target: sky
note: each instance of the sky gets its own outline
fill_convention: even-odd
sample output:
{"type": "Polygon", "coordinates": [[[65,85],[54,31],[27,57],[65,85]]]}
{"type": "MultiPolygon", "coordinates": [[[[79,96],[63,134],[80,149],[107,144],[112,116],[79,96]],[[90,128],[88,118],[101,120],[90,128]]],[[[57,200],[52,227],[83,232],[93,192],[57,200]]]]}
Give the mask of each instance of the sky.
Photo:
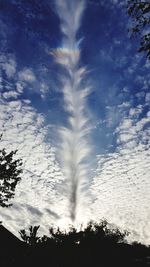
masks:
{"type": "Polygon", "coordinates": [[[97,220],[105,219],[119,227],[130,232],[129,240],[150,244],[150,152],[150,64],[145,55],[137,52],[139,44],[138,39],[130,38],[128,29],[131,24],[125,5],[127,1],[109,0],[82,1],[54,0],[0,0],[0,128],[3,135],[0,145],[1,148],[5,147],[8,152],[17,149],[17,157],[23,160],[23,172],[21,182],[17,185],[15,197],[12,201],[13,205],[9,208],[0,208],[0,219],[7,228],[17,235],[20,229],[27,228],[31,225],[40,225],[41,233],[47,233],[50,225],[66,228],[70,223],[76,225],[85,224],[90,220],[97,220]]]}

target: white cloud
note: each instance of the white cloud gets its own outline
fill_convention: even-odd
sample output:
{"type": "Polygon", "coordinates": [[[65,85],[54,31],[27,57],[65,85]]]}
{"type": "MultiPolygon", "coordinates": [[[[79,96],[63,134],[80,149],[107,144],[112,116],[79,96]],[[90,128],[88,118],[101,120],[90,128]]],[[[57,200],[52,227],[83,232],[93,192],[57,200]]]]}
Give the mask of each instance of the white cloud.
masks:
{"type": "Polygon", "coordinates": [[[43,82],[40,84],[40,90],[42,99],[43,98],[45,98],[46,93],[47,93],[49,88],[47,84],[43,82]]]}
{"type": "Polygon", "coordinates": [[[140,100],[144,98],[145,98],[145,93],[146,92],[142,91],[135,94],[135,96],[140,100]]]}
{"type": "Polygon", "coordinates": [[[19,82],[17,82],[16,85],[16,89],[18,93],[23,93],[24,88],[23,83],[19,82]]]}
{"type": "Polygon", "coordinates": [[[147,93],[145,97],[145,101],[149,104],[150,104],[150,93],[147,93]]]}
{"type": "Polygon", "coordinates": [[[32,224],[40,224],[42,231],[46,233],[50,224],[54,222],[59,224],[67,214],[67,199],[60,192],[61,184],[63,181],[63,177],[55,157],[55,148],[48,144],[44,141],[47,133],[47,129],[44,125],[44,119],[42,115],[37,113],[30,105],[30,101],[27,100],[23,101],[16,100],[8,102],[1,100],[0,105],[0,127],[3,134],[3,137],[0,143],[0,147],[5,147],[9,151],[18,149],[17,157],[23,159],[23,173],[21,181],[17,187],[15,197],[13,201],[13,207],[6,209],[0,208],[1,221],[16,235],[20,228],[27,227],[32,224]]]}
{"type": "Polygon", "coordinates": [[[138,105],[138,106],[134,108],[130,108],[129,112],[129,116],[133,117],[137,117],[137,119],[140,113],[141,113],[143,108],[142,105],[138,105]]]}
{"type": "Polygon", "coordinates": [[[135,80],[138,86],[140,85],[141,89],[141,92],[143,90],[144,91],[148,91],[150,86],[150,76],[148,72],[147,74],[141,75],[137,75],[136,79],[135,80]]]}
{"type": "Polygon", "coordinates": [[[3,98],[6,99],[14,98],[17,99],[18,95],[19,94],[15,91],[11,91],[3,93],[3,98]]]}
{"type": "Polygon", "coordinates": [[[133,240],[137,240],[141,242],[149,244],[150,240],[150,226],[148,218],[150,211],[149,203],[150,201],[149,193],[150,187],[149,175],[150,171],[150,154],[145,148],[140,145],[132,147],[118,153],[111,154],[106,157],[106,161],[103,163],[99,160],[99,173],[94,179],[93,185],[91,189],[95,200],[92,205],[93,205],[93,214],[95,210],[98,217],[104,217],[116,224],[124,229],[130,230],[132,234],[130,238],[133,240]],[[133,230],[138,234],[138,238],[133,235],[133,230]],[[143,229],[145,229],[145,234],[143,233],[143,229]]]}
{"type": "Polygon", "coordinates": [[[17,64],[14,55],[2,53],[1,55],[0,53],[0,89],[3,93],[4,92],[3,96],[6,100],[12,97],[17,99],[18,95],[23,93],[25,88],[33,89],[35,92],[35,90],[40,94],[42,98],[44,98],[49,88],[45,81],[41,82],[40,81],[40,77],[37,81],[37,78],[35,74],[31,68],[24,67],[23,69],[19,70],[17,68],[17,64]],[[35,83],[36,85],[36,89],[35,88],[35,83]],[[30,83],[30,88],[29,86],[30,83]]]}
{"type": "Polygon", "coordinates": [[[13,77],[15,75],[16,71],[16,62],[13,55],[6,55],[2,54],[1,56],[0,54],[0,65],[1,69],[3,69],[4,70],[6,74],[8,79],[13,77]]]}
{"type": "Polygon", "coordinates": [[[32,70],[28,68],[24,68],[23,70],[18,73],[19,80],[22,81],[28,82],[31,83],[35,82],[36,78],[32,70]]]}
{"type": "Polygon", "coordinates": [[[122,120],[116,130],[118,146],[116,152],[104,155],[99,157],[97,172],[97,174],[94,179],[91,188],[91,192],[93,196],[92,209],[94,218],[104,217],[122,228],[130,231],[131,233],[128,240],[136,240],[143,243],[148,244],[150,243],[150,219],[149,221],[150,207],[149,205],[150,201],[150,178],[149,180],[150,167],[150,111],[145,116],[141,116],[144,108],[140,104],[135,108],[129,108],[128,116],[126,115],[122,120]]]}

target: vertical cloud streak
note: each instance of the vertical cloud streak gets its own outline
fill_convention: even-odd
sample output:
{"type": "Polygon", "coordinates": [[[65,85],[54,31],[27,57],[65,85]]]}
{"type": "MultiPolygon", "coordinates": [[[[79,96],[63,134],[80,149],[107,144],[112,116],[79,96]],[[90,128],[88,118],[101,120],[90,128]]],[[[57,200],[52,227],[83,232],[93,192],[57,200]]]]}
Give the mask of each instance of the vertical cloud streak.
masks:
{"type": "Polygon", "coordinates": [[[90,154],[91,148],[88,141],[89,127],[89,120],[87,115],[86,98],[90,92],[89,88],[83,85],[86,71],[84,67],[80,67],[80,51],[79,46],[80,40],[77,40],[76,36],[79,29],[83,12],[85,8],[85,0],[56,0],[56,10],[60,20],[60,25],[63,36],[61,48],[57,48],[53,53],[57,62],[63,69],[63,74],[61,79],[63,95],[64,95],[64,108],[68,115],[68,126],[61,129],[60,134],[61,138],[60,155],[60,159],[64,174],[67,184],[66,188],[69,199],[69,204],[70,216],[73,222],[76,218],[78,209],[80,202],[80,196],[83,195],[83,187],[86,182],[88,175],[87,161],[90,154]]]}

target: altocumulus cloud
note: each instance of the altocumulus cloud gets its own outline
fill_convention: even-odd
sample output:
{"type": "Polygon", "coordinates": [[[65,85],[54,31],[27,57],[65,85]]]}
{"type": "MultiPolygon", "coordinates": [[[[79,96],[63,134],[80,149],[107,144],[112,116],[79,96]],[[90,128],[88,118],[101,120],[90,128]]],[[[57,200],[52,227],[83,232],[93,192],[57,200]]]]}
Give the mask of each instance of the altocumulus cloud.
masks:
{"type": "MultiPolygon", "coordinates": [[[[149,60],[143,64],[143,60],[140,54],[131,54],[132,47],[130,43],[123,42],[122,46],[127,45],[120,57],[112,57],[113,53],[109,53],[105,56],[106,52],[101,51],[100,57],[109,63],[114,60],[113,69],[120,72],[120,79],[116,80],[115,84],[111,85],[107,95],[106,106],[106,115],[105,122],[110,130],[109,134],[114,138],[116,144],[112,144],[113,152],[106,151],[104,155],[98,155],[98,165],[94,179],[90,190],[93,197],[91,208],[91,214],[96,219],[103,217],[123,228],[128,230],[132,233],[129,237],[129,240],[136,240],[148,244],[150,243],[150,194],[150,179],[149,175],[150,171],[150,104],[150,97],[149,88],[150,77],[148,69],[149,67],[149,60]]],[[[112,41],[113,45],[112,50],[121,45],[116,38],[112,41]]]]}
{"type": "Polygon", "coordinates": [[[145,97],[145,102],[142,106],[138,104],[135,108],[131,107],[130,103],[122,103],[122,105],[118,106],[118,113],[123,111],[127,114],[122,119],[116,129],[116,141],[118,145],[116,151],[113,153],[106,154],[98,157],[98,166],[91,190],[94,200],[92,206],[93,214],[97,213],[97,218],[104,217],[110,221],[125,229],[128,229],[131,233],[128,240],[136,240],[148,244],[150,243],[150,209],[149,205],[150,201],[150,181],[149,177],[150,169],[150,112],[148,111],[143,113],[144,109],[148,106],[147,97],[145,97]]]}
{"type": "MultiPolygon", "coordinates": [[[[107,94],[103,101],[106,109],[106,117],[104,120],[110,130],[109,134],[114,136],[116,143],[111,154],[108,150],[104,155],[98,155],[98,165],[95,176],[89,191],[89,205],[84,206],[84,211],[79,211],[79,218],[81,222],[90,219],[99,219],[103,217],[123,228],[133,232],[129,238],[150,244],[150,206],[149,208],[150,199],[149,195],[150,189],[150,184],[148,175],[150,170],[150,156],[149,158],[150,133],[149,124],[150,120],[149,105],[150,101],[149,84],[150,86],[149,62],[147,61],[143,67],[140,55],[133,55],[131,42],[127,42],[126,37],[122,37],[121,42],[119,36],[112,36],[110,49],[100,51],[99,58],[96,53],[96,59],[102,65],[103,61],[107,65],[113,65],[112,69],[120,76],[114,81],[109,80],[107,94]]],[[[48,128],[45,124],[43,115],[37,112],[29,99],[24,97],[23,93],[28,90],[35,90],[36,86],[39,94],[44,100],[46,93],[49,89],[44,78],[40,84],[35,68],[25,66],[18,70],[18,66],[13,55],[8,55],[2,54],[0,58],[0,92],[1,96],[0,109],[0,126],[3,131],[3,139],[0,146],[8,148],[6,150],[18,149],[18,157],[23,159],[23,174],[22,179],[17,188],[12,208],[0,210],[1,218],[8,228],[16,234],[20,228],[25,228],[32,224],[41,224],[41,231],[47,232],[48,228],[51,223],[61,224],[61,220],[65,221],[67,217],[67,211],[68,201],[66,200],[67,196],[63,196],[61,190],[64,179],[55,157],[55,148],[45,141],[48,128]]],[[[116,14],[116,8],[123,5],[125,1],[110,0],[106,4],[106,1],[95,1],[96,5],[109,6],[111,10],[111,14],[116,14]]],[[[6,24],[0,29],[4,42],[6,31],[6,24]]],[[[119,19],[122,35],[124,35],[124,20],[119,19]]],[[[99,98],[103,97],[99,89],[100,94],[99,98]]],[[[94,2],[89,0],[89,4],[94,2]]]]}
{"type": "MultiPolygon", "coordinates": [[[[30,225],[40,224],[43,232],[48,232],[48,226],[55,221],[61,219],[65,214],[66,199],[59,192],[59,187],[63,180],[63,178],[58,164],[55,158],[55,148],[45,142],[48,127],[45,124],[43,115],[39,113],[33,108],[29,99],[22,99],[16,98],[21,95],[24,89],[22,88],[18,90],[17,86],[21,79],[33,81],[33,76],[35,80],[33,73],[29,70],[24,70],[18,74],[15,75],[19,77],[18,81],[14,76],[15,82],[11,84],[9,80],[10,71],[6,81],[3,80],[3,76],[1,72],[1,88],[0,111],[0,127],[3,134],[3,137],[0,144],[1,148],[5,147],[7,151],[18,150],[17,157],[23,159],[23,172],[21,181],[17,188],[15,197],[13,201],[13,206],[7,209],[0,209],[1,219],[10,230],[16,234],[20,228],[27,227],[30,225]],[[3,90],[5,84],[5,93],[3,90]],[[7,87],[7,93],[6,90],[6,85],[7,87]]],[[[8,70],[4,69],[7,75],[8,70]]]]}

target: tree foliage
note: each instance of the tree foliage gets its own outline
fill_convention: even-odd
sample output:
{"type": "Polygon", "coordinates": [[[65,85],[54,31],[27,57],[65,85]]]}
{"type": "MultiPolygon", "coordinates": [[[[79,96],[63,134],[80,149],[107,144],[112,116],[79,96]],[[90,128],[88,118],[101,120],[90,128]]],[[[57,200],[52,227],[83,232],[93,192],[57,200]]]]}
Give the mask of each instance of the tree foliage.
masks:
{"type": "Polygon", "coordinates": [[[40,226],[30,226],[29,231],[29,235],[25,232],[27,231],[23,229],[19,232],[21,237],[24,242],[29,244],[30,245],[34,245],[39,242],[40,237],[37,236],[37,233],[40,226]]]}
{"type": "Polygon", "coordinates": [[[47,239],[48,238],[44,235],[43,237],[39,237],[37,233],[40,227],[41,226],[30,226],[29,229],[29,234],[27,233],[25,229],[20,230],[19,233],[21,237],[22,240],[26,243],[32,246],[34,246],[39,243],[44,243],[47,239]]]}
{"type": "Polygon", "coordinates": [[[59,227],[57,229],[52,227],[49,228],[50,237],[45,236],[45,235],[41,237],[39,236],[38,235],[38,231],[40,227],[41,226],[30,226],[28,232],[24,229],[20,230],[19,233],[22,240],[26,243],[32,246],[34,246],[38,244],[44,243],[48,241],[53,240],[56,245],[61,245],[66,246],[73,247],[79,244],[89,244],[90,246],[96,244],[96,245],[105,242],[105,241],[109,243],[120,243],[124,242],[125,238],[128,234],[128,232],[126,231],[121,232],[118,228],[114,227],[105,220],[98,223],[91,221],[90,221],[87,226],[84,230],[77,231],[77,229],[72,226],[69,229],[69,231],[61,231],[59,227]]]}
{"type": "Polygon", "coordinates": [[[145,52],[147,55],[147,57],[150,61],[150,28],[149,30],[150,22],[150,1],[134,0],[128,0],[127,8],[129,16],[132,18],[132,24],[130,29],[129,30],[133,36],[138,34],[140,37],[140,47],[138,51],[141,52],[145,52]]]}
{"type": "MultiPolygon", "coordinates": [[[[22,162],[20,159],[14,159],[14,157],[17,152],[17,149],[16,151],[12,151],[8,153],[7,153],[5,149],[1,149],[3,150],[0,150],[0,206],[3,207],[8,207],[12,205],[12,204],[8,202],[8,201],[14,197],[15,193],[15,189],[17,184],[21,179],[20,175],[22,172],[21,168],[22,162]]],[[[0,141],[1,139],[2,135],[1,137],[0,135],[0,141]]]]}
{"type": "Polygon", "coordinates": [[[118,228],[114,227],[111,225],[105,220],[97,224],[96,222],[90,221],[87,226],[84,230],[77,231],[74,227],[71,227],[69,232],[61,232],[59,228],[56,230],[52,227],[49,229],[51,237],[52,238],[56,241],[56,243],[67,243],[71,245],[76,244],[80,244],[84,243],[89,244],[102,242],[107,241],[105,242],[119,243],[123,242],[128,233],[127,231],[121,232],[118,228]]]}
{"type": "MultiPolygon", "coordinates": [[[[77,267],[75,266],[89,267],[93,266],[96,267],[103,266],[108,267],[112,266],[119,267],[145,267],[149,266],[150,249],[138,243],[132,245],[127,243],[126,237],[129,233],[126,231],[120,231],[120,229],[104,220],[99,223],[94,222],[90,222],[84,230],[82,226],[79,231],[73,226],[67,231],[63,231],[59,228],[49,228],[50,236],[46,237],[47,236],[40,237],[37,233],[39,229],[39,226],[30,226],[29,231],[23,230],[20,231],[21,236],[24,241],[25,248],[27,252],[24,258],[24,266],[48,266],[47,263],[54,267],[77,267]]],[[[20,264],[16,266],[23,266],[20,264]]]]}

